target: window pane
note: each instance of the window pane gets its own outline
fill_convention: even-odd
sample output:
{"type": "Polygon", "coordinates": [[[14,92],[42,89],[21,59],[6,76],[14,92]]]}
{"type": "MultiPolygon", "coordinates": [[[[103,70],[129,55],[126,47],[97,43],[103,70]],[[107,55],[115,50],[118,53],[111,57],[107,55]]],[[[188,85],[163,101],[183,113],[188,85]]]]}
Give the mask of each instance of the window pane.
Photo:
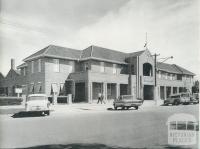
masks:
{"type": "Polygon", "coordinates": [[[194,130],[194,127],[195,123],[191,121],[188,121],[187,126],[187,130],[194,130]]]}
{"type": "Polygon", "coordinates": [[[173,121],[171,122],[170,123],[170,129],[175,130],[176,128],[176,123],[177,122],[173,121]]]}
{"type": "Polygon", "coordinates": [[[177,125],[177,129],[180,130],[186,130],[186,122],[184,121],[179,121],[177,125]]]}

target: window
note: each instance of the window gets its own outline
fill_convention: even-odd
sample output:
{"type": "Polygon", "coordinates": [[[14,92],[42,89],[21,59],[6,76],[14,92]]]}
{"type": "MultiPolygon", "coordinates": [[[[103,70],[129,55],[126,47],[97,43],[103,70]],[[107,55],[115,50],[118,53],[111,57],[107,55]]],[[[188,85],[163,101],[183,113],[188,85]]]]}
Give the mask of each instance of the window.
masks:
{"type": "Polygon", "coordinates": [[[34,61],[32,61],[31,64],[31,72],[34,73],[34,61]]]}
{"type": "Polygon", "coordinates": [[[75,62],[71,61],[69,63],[69,69],[68,67],[69,73],[72,73],[74,70],[73,71],[74,67],[74,63],[75,62]]]}
{"type": "Polygon", "coordinates": [[[177,75],[177,80],[182,80],[182,75],[177,75]]]}
{"type": "Polygon", "coordinates": [[[158,78],[161,78],[161,71],[159,71],[158,74],[158,78]]]}
{"type": "Polygon", "coordinates": [[[23,73],[24,77],[26,74],[26,68],[24,66],[23,73]]]}
{"type": "Polygon", "coordinates": [[[105,72],[105,69],[104,62],[100,62],[100,72],[105,72]]]}
{"type": "Polygon", "coordinates": [[[113,74],[116,74],[117,72],[117,65],[115,64],[113,64],[113,74]]]}
{"type": "Polygon", "coordinates": [[[165,79],[167,79],[168,75],[169,74],[165,73],[165,79]]]}
{"type": "Polygon", "coordinates": [[[38,59],[38,72],[41,72],[41,59],[38,59]]]}
{"type": "Polygon", "coordinates": [[[53,71],[55,72],[59,72],[60,69],[59,64],[59,59],[53,59],[54,66],[53,67],[53,71]]]}
{"type": "Polygon", "coordinates": [[[170,80],[172,80],[173,76],[172,78],[172,74],[170,74],[170,80]]]}

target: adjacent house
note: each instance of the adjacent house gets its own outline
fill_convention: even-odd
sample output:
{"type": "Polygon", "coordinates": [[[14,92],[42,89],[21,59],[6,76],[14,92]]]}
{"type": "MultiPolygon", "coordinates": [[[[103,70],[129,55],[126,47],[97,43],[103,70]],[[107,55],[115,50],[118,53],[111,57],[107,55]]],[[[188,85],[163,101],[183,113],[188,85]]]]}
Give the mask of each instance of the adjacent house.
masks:
{"type": "MultiPolygon", "coordinates": [[[[105,100],[110,100],[116,98],[120,95],[131,94],[137,98],[142,98],[145,100],[165,100],[170,94],[187,91],[191,91],[194,73],[191,72],[175,64],[157,63],[157,67],[155,69],[155,60],[148,49],[141,51],[130,53],[126,53],[113,50],[92,45],[83,50],[79,50],[52,45],[50,45],[24,59],[24,63],[17,67],[17,71],[11,67],[12,73],[16,72],[14,81],[9,82],[14,86],[19,85],[23,90],[23,94],[44,93],[48,95],[52,99],[54,103],[66,97],[67,94],[72,94],[73,102],[94,102],[100,92],[104,95],[105,100]]],[[[5,82],[1,87],[11,89],[5,82]]],[[[9,80],[10,72],[3,80],[9,80]]],[[[10,90],[5,93],[9,95],[10,90]]]]}

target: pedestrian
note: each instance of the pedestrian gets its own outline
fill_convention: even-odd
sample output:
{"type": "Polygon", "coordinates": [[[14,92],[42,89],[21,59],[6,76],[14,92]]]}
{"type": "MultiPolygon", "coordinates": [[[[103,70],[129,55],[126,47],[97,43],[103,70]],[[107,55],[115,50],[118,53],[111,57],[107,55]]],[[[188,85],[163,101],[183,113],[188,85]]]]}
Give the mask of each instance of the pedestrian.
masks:
{"type": "Polygon", "coordinates": [[[101,93],[98,93],[98,100],[97,105],[100,101],[101,103],[101,95],[102,97],[101,93]]]}

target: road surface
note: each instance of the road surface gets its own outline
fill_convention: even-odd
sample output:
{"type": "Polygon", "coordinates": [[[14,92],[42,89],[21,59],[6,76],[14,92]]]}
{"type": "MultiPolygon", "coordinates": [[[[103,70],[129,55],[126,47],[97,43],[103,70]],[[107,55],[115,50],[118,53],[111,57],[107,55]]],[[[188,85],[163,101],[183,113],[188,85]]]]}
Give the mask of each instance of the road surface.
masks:
{"type": "MultiPolygon", "coordinates": [[[[62,113],[51,112],[50,116],[21,116],[14,118],[9,115],[0,116],[0,148],[12,148],[33,147],[37,147],[43,145],[52,145],[51,148],[65,148],[61,145],[68,145],[70,144],[84,146],[98,146],[102,145],[108,147],[141,148],[145,147],[150,148],[168,148],[167,135],[167,127],[166,123],[169,116],[175,113],[188,113],[194,115],[198,119],[198,105],[181,105],[179,106],[170,106],[150,107],[137,110],[120,110],[116,111],[112,110],[108,110],[95,112],[87,110],[80,110],[77,112],[68,113],[67,111],[62,113]]],[[[197,148],[197,145],[191,147],[197,148]]]]}

